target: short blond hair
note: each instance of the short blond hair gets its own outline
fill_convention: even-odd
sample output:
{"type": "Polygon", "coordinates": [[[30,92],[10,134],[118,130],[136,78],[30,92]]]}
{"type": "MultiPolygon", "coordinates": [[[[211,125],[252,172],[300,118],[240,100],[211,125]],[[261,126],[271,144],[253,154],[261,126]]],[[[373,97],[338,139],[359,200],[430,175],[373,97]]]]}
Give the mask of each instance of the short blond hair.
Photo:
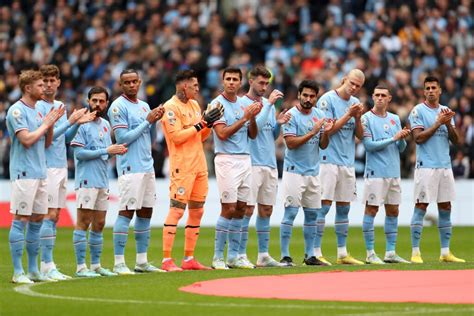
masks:
{"type": "Polygon", "coordinates": [[[21,72],[19,76],[19,85],[22,93],[26,92],[24,91],[26,86],[31,84],[38,80],[42,80],[43,76],[40,71],[32,70],[25,70],[21,72]]]}

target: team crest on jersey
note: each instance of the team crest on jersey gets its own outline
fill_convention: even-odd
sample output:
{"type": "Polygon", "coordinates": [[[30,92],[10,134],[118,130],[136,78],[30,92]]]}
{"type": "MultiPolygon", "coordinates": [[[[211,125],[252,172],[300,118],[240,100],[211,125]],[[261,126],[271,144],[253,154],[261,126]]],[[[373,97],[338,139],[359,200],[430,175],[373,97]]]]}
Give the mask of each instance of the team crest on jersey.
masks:
{"type": "Polygon", "coordinates": [[[389,125],[388,124],[384,124],[383,127],[385,132],[388,132],[389,130],[389,125]]]}
{"type": "Polygon", "coordinates": [[[185,193],[185,188],[184,187],[180,187],[177,189],[177,193],[180,195],[184,195],[185,193]]]}
{"type": "Polygon", "coordinates": [[[320,104],[319,108],[324,111],[327,111],[328,109],[328,104],[326,100],[322,100],[320,103],[320,104]]]}
{"type": "Polygon", "coordinates": [[[99,138],[103,138],[104,135],[102,131],[99,131],[99,135],[98,133],[99,137],[99,138]]]}

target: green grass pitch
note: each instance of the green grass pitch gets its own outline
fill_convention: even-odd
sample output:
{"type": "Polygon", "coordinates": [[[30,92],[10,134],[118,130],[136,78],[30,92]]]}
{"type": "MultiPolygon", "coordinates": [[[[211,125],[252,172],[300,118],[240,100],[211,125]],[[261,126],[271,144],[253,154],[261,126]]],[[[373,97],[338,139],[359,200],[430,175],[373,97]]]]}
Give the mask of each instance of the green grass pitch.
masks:
{"type": "MultiPolygon", "coordinates": [[[[11,283],[12,268],[8,245],[8,229],[0,229],[0,237],[4,242],[0,249],[0,315],[129,315],[299,315],[435,315],[474,315],[474,305],[456,305],[399,303],[352,303],[230,298],[196,295],[178,291],[179,287],[203,280],[231,277],[312,272],[334,270],[351,270],[398,269],[405,270],[456,269],[474,269],[474,227],[454,227],[451,249],[456,255],[467,260],[466,264],[443,264],[438,262],[439,252],[439,239],[436,227],[425,227],[421,247],[425,265],[398,265],[349,267],[337,265],[330,267],[312,267],[300,266],[293,268],[270,268],[266,269],[143,274],[134,276],[73,280],[22,287],[22,292],[18,293],[18,287],[11,283]]],[[[66,274],[73,275],[75,268],[71,229],[59,229],[54,255],[56,264],[66,274]]],[[[214,246],[214,228],[202,228],[195,257],[205,264],[210,265],[214,246]]],[[[349,232],[348,249],[355,258],[365,259],[365,251],[361,227],[352,227],[349,232]]],[[[149,260],[158,265],[161,261],[161,229],[155,228],[152,232],[149,260]]],[[[294,229],[291,249],[293,258],[297,263],[301,263],[303,252],[302,230],[298,227],[294,229]]],[[[397,251],[402,257],[409,259],[410,253],[409,227],[400,227],[397,251]]],[[[105,239],[102,265],[111,269],[113,262],[112,230],[108,228],[104,233],[105,239]]],[[[335,236],[333,228],[329,227],[326,231],[323,246],[324,253],[330,261],[335,262],[335,236]]],[[[135,257],[135,244],[132,231],[130,233],[126,253],[126,260],[129,267],[133,268],[135,257]]],[[[179,264],[182,257],[184,234],[182,229],[178,231],[173,255],[179,264]]],[[[257,244],[255,230],[251,228],[248,249],[249,258],[255,261],[257,252],[257,244]]],[[[376,252],[383,257],[385,244],[383,229],[376,227],[376,252]]],[[[275,258],[279,258],[279,231],[275,227],[272,231],[272,239],[270,252],[275,258]]],[[[324,290],[324,284],[314,284],[315,291],[324,290]]]]}

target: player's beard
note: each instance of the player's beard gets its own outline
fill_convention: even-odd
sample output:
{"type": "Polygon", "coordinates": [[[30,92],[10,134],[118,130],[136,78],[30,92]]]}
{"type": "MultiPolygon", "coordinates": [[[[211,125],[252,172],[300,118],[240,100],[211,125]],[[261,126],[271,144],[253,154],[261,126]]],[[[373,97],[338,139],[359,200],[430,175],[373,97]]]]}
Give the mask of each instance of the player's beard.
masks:
{"type": "Polygon", "coordinates": [[[91,108],[91,112],[96,111],[96,117],[99,117],[104,118],[106,114],[107,110],[107,109],[102,110],[98,107],[94,108],[91,108]]]}
{"type": "Polygon", "coordinates": [[[300,101],[300,104],[302,108],[308,110],[312,108],[313,106],[313,104],[312,103],[308,101],[306,102],[300,101]]]}

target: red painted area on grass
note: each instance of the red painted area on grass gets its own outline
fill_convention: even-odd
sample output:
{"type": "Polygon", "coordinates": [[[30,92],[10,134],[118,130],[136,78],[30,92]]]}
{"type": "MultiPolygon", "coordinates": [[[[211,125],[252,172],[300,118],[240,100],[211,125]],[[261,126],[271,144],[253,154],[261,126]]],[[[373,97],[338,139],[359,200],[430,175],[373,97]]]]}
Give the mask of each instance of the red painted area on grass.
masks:
{"type": "Polygon", "coordinates": [[[221,279],[199,282],[180,288],[181,291],[205,295],[233,297],[285,299],[327,301],[385,302],[405,302],[451,304],[474,304],[474,270],[440,270],[408,271],[380,270],[378,271],[367,271],[345,272],[338,271],[301,274],[262,276],[221,279]]]}

